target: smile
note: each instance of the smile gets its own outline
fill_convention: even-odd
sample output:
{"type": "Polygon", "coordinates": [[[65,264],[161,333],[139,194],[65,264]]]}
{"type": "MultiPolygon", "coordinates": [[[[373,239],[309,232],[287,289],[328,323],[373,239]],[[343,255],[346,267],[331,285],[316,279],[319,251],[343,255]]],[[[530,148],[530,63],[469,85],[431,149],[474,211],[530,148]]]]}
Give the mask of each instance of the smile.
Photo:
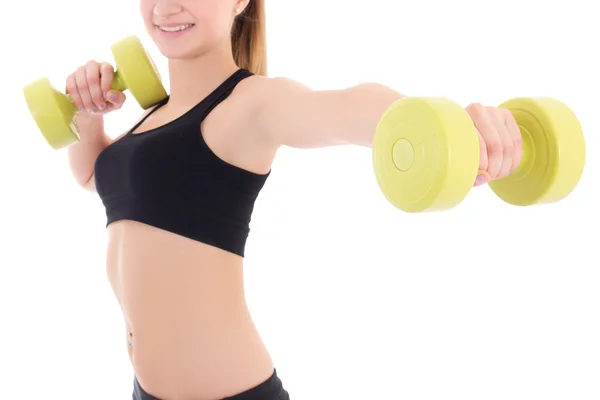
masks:
{"type": "Polygon", "coordinates": [[[194,26],[194,24],[182,24],[184,25],[170,26],[165,26],[159,25],[155,27],[159,29],[164,32],[178,32],[186,30],[194,26]]]}

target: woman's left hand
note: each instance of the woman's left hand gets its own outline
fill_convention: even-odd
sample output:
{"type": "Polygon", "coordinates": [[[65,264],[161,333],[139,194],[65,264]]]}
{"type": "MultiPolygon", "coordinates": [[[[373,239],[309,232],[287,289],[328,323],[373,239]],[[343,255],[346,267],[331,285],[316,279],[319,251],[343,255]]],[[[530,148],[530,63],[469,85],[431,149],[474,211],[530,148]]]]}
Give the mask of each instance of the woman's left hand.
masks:
{"type": "Polygon", "coordinates": [[[507,109],[485,106],[474,102],[465,109],[473,121],[479,135],[480,151],[480,162],[478,176],[474,186],[479,186],[494,180],[503,178],[509,175],[519,166],[522,154],[522,142],[520,130],[511,112],[507,109]]]}

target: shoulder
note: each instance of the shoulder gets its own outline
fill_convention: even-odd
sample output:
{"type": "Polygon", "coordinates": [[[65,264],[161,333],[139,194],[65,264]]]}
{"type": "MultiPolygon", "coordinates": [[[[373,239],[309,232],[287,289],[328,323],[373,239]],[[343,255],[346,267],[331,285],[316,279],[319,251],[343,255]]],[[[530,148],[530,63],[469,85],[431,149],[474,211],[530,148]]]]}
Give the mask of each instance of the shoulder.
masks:
{"type": "Polygon", "coordinates": [[[247,103],[256,111],[263,109],[263,110],[271,104],[276,104],[288,97],[298,94],[307,93],[312,90],[305,85],[293,79],[285,77],[268,77],[260,75],[252,75],[239,83],[240,88],[244,88],[240,91],[244,97],[247,103]]]}
{"type": "Polygon", "coordinates": [[[260,75],[252,75],[238,84],[240,87],[236,109],[244,108],[242,112],[248,117],[252,125],[260,132],[264,132],[272,119],[277,117],[277,113],[280,112],[282,104],[292,101],[312,92],[310,88],[303,84],[297,81],[287,77],[268,77],[260,75]]]}
{"type": "Polygon", "coordinates": [[[258,75],[254,75],[249,77],[242,82],[247,90],[252,95],[256,107],[263,107],[273,102],[276,102],[282,99],[286,96],[292,95],[295,93],[302,93],[310,90],[307,86],[293,79],[285,77],[269,77],[258,75]]]}

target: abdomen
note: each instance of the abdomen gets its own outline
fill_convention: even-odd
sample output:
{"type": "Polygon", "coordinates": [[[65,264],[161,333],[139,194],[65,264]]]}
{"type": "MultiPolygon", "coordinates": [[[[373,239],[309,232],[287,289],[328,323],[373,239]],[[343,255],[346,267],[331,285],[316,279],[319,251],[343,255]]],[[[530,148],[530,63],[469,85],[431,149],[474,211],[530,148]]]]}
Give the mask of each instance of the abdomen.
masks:
{"type": "Polygon", "coordinates": [[[198,242],[136,222],[120,221],[109,225],[109,243],[107,251],[107,272],[110,283],[123,311],[127,331],[124,336],[131,334],[131,347],[124,341],[129,350],[135,373],[142,387],[157,398],[220,398],[234,395],[257,385],[267,379],[273,372],[272,361],[253,323],[244,298],[242,258],[198,242]]]}

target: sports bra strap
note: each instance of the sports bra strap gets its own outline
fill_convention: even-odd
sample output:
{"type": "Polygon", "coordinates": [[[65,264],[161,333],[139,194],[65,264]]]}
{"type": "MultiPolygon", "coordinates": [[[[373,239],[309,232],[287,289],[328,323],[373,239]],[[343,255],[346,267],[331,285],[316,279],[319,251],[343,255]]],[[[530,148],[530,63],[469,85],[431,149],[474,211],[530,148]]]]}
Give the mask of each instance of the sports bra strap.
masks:
{"type": "MultiPolygon", "coordinates": [[[[198,122],[202,122],[207,116],[217,105],[228,97],[239,82],[244,79],[254,74],[246,69],[238,69],[207,96],[188,111],[184,115],[194,116],[194,119],[198,118],[198,122]]],[[[161,100],[155,107],[136,123],[127,133],[129,135],[136,129],[151,115],[157,110],[169,102],[170,96],[169,94],[165,99],[161,100]]]]}
{"type": "Polygon", "coordinates": [[[132,134],[134,130],[135,130],[151,115],[157,110],[167,103],[169,99],[170,96],[167,96],[166,98],[162,100],[151,110],[142,117],[127,133],[127,135],[128,135],[132,134]]]}
{"type": "Polygon", "coordinates": [[[215,107],[229,96],[239,82],[248,77],[254,74],[245,69],[239,69],[229,77],[225,81],[203,100],[198,105],[194,112],[199,118],[201,123],[215,107]]]}

